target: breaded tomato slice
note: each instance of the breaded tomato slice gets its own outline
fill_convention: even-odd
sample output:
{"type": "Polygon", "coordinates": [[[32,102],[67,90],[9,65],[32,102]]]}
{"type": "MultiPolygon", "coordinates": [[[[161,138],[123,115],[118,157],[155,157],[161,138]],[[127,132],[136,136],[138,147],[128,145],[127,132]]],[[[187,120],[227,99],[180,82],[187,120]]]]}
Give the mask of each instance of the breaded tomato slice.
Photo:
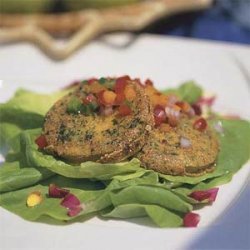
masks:
{"type": "Polygon", "coordinates": [[[102,162],[120,162],[137,153],[145,143],[149,132],[154,123],[151,106],[148,97],[141,86],[127,77],[123,77],[115,79],[107,78],[109,79],[102,78],[98,80],[94,79],[81,83],[74,92],[67,95],[57,102],[53,106],[46,115],[43,131],[47,144],[44,150],[48,153],[64,159],[70,162],[77,163],[83,162],[88,160],[102,162]]]}
{"type": "Polygon", "coordinates": [[[198,117],[192,118],[194,119],[181,118],[176,127],[169,126],[169,130],[161,126],[152,130],[150,136],[142,150],[137,156],[141,160],[142,164],[145,168],[154,170],[163,174],[176,175],[198,176],[208,172],[214,171],[215,163],[219,150],[219,145],[217,137],[215,133],[211,128],[207,127],[204,131],[200,131],[194,128],[193,124],[198,117]]]}

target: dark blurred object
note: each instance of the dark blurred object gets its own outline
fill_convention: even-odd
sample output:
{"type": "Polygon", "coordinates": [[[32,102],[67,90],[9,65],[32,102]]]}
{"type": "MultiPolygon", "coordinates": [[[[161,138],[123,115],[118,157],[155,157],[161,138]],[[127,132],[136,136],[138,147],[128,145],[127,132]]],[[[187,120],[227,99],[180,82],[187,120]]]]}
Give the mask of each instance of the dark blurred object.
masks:
{"type": "Polygon", "coordinates": [[[65,6],[65,2],[61,0],[54,0],[52,4],[51,5],[51,12],[56,13],[66,12],[67,11],[67,7],[65,6]]]}
{"type": "Polygon", "coordinates": [[[178,15],[161,21],[147,29],[146,31],[152,33],[163,34],[196,38],[242,43],[246,44],[250,44],[250,0],[216,0],[212,8],[202,11],[178,15]]]}
{"type": "Polygon", "coordinates": [[[28,14],[41,13],[59,13],[69,11],[78,11],[82,9],[91,8],[106,8],[110,7],[126,5],[136,3],[143,1],[144,0],[0,0],[0,13],[24,13],[28,14]]]}
{"type": "Polygon", "coordinates": [[[218,0],[217,3],[220,8],[224,10],[227,14],[231,16],[243,26],[249,29],[250,31],[250,1],[248,0],[218,0]]]}

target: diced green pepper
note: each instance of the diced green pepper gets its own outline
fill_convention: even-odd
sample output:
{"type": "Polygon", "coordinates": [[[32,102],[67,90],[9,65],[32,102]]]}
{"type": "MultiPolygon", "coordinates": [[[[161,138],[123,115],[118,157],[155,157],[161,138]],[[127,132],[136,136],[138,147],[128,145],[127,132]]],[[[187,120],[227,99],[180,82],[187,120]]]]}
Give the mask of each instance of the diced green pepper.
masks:
{"type": "Polygon", "coordinates": [[[80,110],[82,105],[81,101],[76,97],[74,95],[69,102],[67,106],[67,112],[70,113],[79,113],[80,110]]]}

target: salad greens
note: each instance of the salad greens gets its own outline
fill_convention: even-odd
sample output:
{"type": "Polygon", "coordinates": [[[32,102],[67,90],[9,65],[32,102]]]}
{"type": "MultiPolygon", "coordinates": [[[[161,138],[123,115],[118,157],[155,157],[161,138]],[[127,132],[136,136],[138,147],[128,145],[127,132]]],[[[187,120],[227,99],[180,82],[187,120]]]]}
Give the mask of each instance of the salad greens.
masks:
{"type": "Polygon", "coordinates": [[[172,93],[176,95],[181,99],[189,103],[195,103],[202,95],[202,88],[199,86],[193,81],[188,81],[181,85],[177,88],[172,89],[168,89],[161,91],[165,94],[169,94],[172,93]]]}
{"type": "MultiPolygon", "coordinates": [[[[127,162],[111,164],[105,164],[90,162],[85,162],[76,166],[71,165],[41,151],[37,147],[34,141],[41,133],[44,116],[57,99],[64,95],[68,91],[61,91],[51,95],[43,95],[24,90],[18,90],[12,99],[6,103],[0,105],[0,141],[1,151],[5,156],[5,161],[0,168],[0,206],[28,220],[60,224],[65,224],[69,221],[83,221],[97,215],[102,218],[116,218],[125,219],[141,217],[149,218],[153,223],[160,227],[174,227],[183,226],[183,216],[194,209],[197,203],[202,203],[188,196],[195,190],[205,190],[229,182],[234,174],[248,161],[250,154],[250,122],[242,120],[228,120],[217,117],[211,121],[211,126],[219,120],[223,123],[223,134],[218,134],[220,142],[220,150],[215,171],[198,177],[176,176],[165,175],[141,168],[139,160],[135,158],[127,162]],[[83,208],[81,212],[73,217],[67,216],[67,209],[60,205],[61,199],[48,197],[48,186],[52,183],[67,189],[81,201],[83,208]],[[38,205],[31,208],[26,206],[26,201],[29,194],[36,191],[41,192],[43,201],[38,205]]],[[[166,93],[174,93],[184,100],[194,104],[202,95],[202,89],[193,82],[188,82],[178,88],[162,91],[166,93]]]]}

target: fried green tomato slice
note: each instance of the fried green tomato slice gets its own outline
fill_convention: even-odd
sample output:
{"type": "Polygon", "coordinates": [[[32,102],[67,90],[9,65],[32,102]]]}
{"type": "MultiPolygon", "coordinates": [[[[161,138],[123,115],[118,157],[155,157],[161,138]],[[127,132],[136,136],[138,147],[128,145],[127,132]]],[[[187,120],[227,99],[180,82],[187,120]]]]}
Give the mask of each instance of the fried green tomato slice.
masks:
{"type": "MultiPolygon", "coordinates": [[[[153,119],[151,107],[149,99],[145,94],[143,88],[130,80],[129,86],[133,89],[136,96],[132,101],[124,100],[122,104],[117,106],[113,105],[113,107],[108,106],[104,107],[99,102],[97,106],[90,106],[91,110],[89,113],[89,106],[81,103],[81,107],[75,112],[76,106],[90,94],[98,99],[98,96],[106,87],[95,82],[93,85],[81,84],[74,92],[67,95],[57,102],[54,105],[49,111],[46,116],[43,131],[48,145],[43,149],[48,153],[72,163],[80,163],[86,161],[95,161],[104,163],[111,162],[121,162],[139,151],[145,143],[148,136],[148,132],[153,125],[153,119]],[[131,112],[122,114],[119,113],[121,106],[125,104],[131,112]],[[112,114],[102,113],[101,108],[109,109],[112,108],[112,114]],[[90,88],[94,85],[97,85],[93,88],[90,88]]],[[[113,90],[114,86],[108,86],[109,91],[113,90]]],[[[107,96],[113,96],[108,92],[107,96]]]]}
{"type": "Polygon", "coordinates": [[[192,118],[181,118],[177,126],[171,128],[166,132],[161,131],[159,128],[154,128],[151,132],[150,136],[142,150],[137,156],[141,161],[143,166],[148,169],[154,170],[163,174],[176,175],[198,176],[213,171],[215,167],[215,163],[219,150],[219,145],[217,137],[214,131],[208,127],[202,132],[192,127],[196,117],[192,118]]]}

